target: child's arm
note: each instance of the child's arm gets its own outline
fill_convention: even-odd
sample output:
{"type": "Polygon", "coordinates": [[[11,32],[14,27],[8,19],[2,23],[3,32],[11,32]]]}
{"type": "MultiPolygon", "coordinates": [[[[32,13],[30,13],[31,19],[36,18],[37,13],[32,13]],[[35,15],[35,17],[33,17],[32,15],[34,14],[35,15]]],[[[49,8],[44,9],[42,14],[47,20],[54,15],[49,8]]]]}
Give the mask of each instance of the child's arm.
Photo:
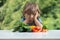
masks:
{"type": "Polygon", "coordinates": [[[36,26],[44,27],[43,26],[37,19],[34,19],[36,26]]]}
{"type": "Polygon", "coordinates": [[[39,22],[37,18],[39,14],[37,12],[34,18],[34,21],[37,27],[38,26],[43,27],[43,26],[40,22],[40,20],[39,22]]]}

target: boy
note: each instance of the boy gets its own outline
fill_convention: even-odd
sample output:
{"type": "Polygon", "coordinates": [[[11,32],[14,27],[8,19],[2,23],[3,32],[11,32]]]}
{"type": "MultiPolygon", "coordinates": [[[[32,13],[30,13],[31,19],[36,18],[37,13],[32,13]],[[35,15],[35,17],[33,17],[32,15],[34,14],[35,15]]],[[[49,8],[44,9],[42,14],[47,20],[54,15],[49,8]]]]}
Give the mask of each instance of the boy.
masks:
{"type": "Polygon", "coordinates": [[[21,20],[22,22],[29,25],[30,26],[34,25],[35,26],[43,27],[41,20],[39,17],[41,15],[38,13],[41,13],[37,4],[33,3],[28,3],[24,6],[23,13],[23,18],[21,20]]]}

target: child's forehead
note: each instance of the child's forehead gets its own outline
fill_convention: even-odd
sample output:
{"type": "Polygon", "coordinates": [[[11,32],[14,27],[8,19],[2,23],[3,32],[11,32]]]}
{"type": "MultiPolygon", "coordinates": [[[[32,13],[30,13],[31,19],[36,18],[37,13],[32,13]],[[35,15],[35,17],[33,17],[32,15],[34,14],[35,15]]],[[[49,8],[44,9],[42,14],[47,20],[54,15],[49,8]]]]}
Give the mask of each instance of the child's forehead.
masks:
{"type": "Polygon", "coordinates": [[[37,11],[38,13],[38,11],[34,9],[30,9],[25,13],[30,14],[36,14],[37,11]]]}

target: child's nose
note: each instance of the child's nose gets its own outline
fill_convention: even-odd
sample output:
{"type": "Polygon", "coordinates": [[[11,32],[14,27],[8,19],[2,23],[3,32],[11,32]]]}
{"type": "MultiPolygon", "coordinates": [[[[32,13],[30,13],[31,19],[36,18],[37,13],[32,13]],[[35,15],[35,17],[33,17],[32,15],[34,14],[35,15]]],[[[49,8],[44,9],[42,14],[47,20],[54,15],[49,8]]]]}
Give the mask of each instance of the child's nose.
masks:
{"type": "Polygon", "coordinates": [[[33,18],[33,15],[31,15],[31,18],[33,18]]]}

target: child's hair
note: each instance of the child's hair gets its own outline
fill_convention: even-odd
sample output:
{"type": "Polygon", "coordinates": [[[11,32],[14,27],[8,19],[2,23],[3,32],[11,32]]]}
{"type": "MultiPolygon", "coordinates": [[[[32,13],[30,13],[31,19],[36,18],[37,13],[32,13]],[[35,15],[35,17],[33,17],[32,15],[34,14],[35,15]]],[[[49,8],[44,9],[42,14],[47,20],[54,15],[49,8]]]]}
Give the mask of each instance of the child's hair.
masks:
{"type": "Polygon", "coordinates": [[[31,14],[35,14],[35,11],[38,11],[38,13],[42,13],[41,12],[39,9],[38,5],[35,3],[33,3],[27,2],[24,7],[23,11],[23,15],[27,14],[26,13],[30,15],[31,14]]]}

